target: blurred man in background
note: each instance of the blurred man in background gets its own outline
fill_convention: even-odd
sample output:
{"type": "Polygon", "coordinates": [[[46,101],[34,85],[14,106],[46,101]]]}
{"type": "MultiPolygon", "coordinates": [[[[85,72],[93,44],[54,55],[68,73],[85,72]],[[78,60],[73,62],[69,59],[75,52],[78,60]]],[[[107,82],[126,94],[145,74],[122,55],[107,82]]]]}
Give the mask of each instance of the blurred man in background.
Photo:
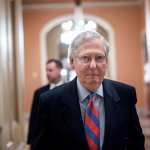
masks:
{"type": "Polygon", "coordinates": [[[56,59],[49,59],[46,64],[46,72],[47,78],[49,82],[48,84],[37,89],[34,93],[32,104],[31,112],[29,122],[29,127],[28,131],[27,144],[31,145],[31,150],[32,148],[32,143],[34,140],[34,138],[36,134],[35,130],[37,126],[37,117],[38,117],[37,115],[39,102],[39,98],[41,94],[49,90],[50,89],[52,89],[64,83],[64,82],[61,77],[61,70],[63,67],[61,61],[60,61],[56,59]]]}

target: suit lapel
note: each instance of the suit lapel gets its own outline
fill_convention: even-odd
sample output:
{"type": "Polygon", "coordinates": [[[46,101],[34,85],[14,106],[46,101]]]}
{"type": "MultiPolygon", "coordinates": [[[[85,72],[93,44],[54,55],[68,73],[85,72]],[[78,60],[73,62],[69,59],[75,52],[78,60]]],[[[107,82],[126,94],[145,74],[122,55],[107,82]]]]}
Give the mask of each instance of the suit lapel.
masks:
{"type": "Polygon", "coordinates": [[[84,127],[83,123],[82,118],[80,107],[79,100],[78,96],[77,87],[76,79],[75,79],[69,84],[68,85],[67,89],[66,87],[67,92],[65,96],[61,101],[61,105],[63,105],[59,108],[61,108],[60,112],[63,120],[65,124],[65,125],[70,132],[71,134],[80,144],[85,145],[85,147],[87,147],[87,143],[85,138],[84,127]]]}
{"type": "Polygon", "coordinates": [[[120,99],[116,91],[113,87],[110,81],[108,80],[104,80],[102,84],[103,84],[104,94],[104,100],[105,116],[105,128],[104,137],[103,150],[108,149],[106,148],[109,144],[109,141],[113,140],[110,138],[112,134],[112,126],[113,128],[114,124],[117,124],[117,116],[119,109],[118,104],[120,100],[120,99]]]}

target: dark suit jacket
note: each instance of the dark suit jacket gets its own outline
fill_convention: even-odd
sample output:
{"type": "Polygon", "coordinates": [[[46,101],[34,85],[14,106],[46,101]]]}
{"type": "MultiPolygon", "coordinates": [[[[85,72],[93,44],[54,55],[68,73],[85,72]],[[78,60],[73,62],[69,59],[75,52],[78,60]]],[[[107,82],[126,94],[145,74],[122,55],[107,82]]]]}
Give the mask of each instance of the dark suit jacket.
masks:
{"type": "Polygon", "coordinates": [[[38,115],[39,99],[40,95],[45,92],[49,90],[49,84],[46,85],[41,87],[34,92],[34,96],[33,97],[31,110],[30,115],[29,124],[28,135],[27,140],[27,144],[32,144],[32,142],[36,134],[37,120],[38,116],[36,115],[38,115]]]}
{"type": "MultiPolygon", "coordinates": [[[[76,79],[62,86],[50,91],[40,96],[39,122],[39,128],[37,131],[37,136],[33,143],[33,149],[36,150],[82,150],[88,150],[88,146],[86,140],[84,131],[84,127],[81,114],[77,89],[76,79]]],[[[144,137],[140,126],[138,117],[136,112],[135,105],[137,100],[136,97],[135,89],[128,85],[121,83],[109,80],[103,80],[104,96],[105,118],[105,130],[104,141],[102,150],[144,150],[144,137]]]]}

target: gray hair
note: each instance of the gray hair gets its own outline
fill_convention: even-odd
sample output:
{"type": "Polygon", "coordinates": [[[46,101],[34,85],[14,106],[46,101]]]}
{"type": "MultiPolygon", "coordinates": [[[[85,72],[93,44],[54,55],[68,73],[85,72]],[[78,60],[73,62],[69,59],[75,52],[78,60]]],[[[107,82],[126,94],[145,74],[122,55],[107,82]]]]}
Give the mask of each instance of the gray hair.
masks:
{"type": "Polygon", "coordinates": [[[88,41],[90,41],[94,39],[99,39],[103,42],[104,50],[105,48],[105,53],[106,57],[108,57],[109,49],[109,45],[108,43],[103,36],[99,33],[95,31],[90,31],[91,30],[87,31],[84,31],[78,34],[73,40],[68,49],[68,58],[70,62],[73,58],[75,54],[79,48],[82,44],[88,41]]]}

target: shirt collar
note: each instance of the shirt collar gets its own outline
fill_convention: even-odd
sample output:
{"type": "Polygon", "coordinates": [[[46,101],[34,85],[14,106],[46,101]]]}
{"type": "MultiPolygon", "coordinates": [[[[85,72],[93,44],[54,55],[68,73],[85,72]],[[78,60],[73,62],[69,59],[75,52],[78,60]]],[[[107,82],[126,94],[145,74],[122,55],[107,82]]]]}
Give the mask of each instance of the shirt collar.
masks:
{"type": "MultiPolygon", "coordinates": [[[[89,91],[84,87],[83,86],[80,82],[78,78],[77,79],[77,86],[79,98],[80,101],[83,101],[90,93],[90,91],[89,91]]],[[[102,97],[103,97],[103,85],[101,84],[97,89],[95,92],[96,94],[102,97]]]]}
{"type": "Polygon", "coordinates": [[[63,80],[60,80],[56,83],[51,83],[50,85],[50,89],[56,88],[55,87],[60,85],[64,83],[63,80]]]}

